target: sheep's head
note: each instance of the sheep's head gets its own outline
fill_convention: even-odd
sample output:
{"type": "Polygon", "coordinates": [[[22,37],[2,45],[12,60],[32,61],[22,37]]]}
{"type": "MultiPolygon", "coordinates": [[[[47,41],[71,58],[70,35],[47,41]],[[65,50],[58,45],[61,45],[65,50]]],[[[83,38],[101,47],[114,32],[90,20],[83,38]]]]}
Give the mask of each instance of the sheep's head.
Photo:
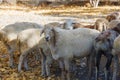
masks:
{"type": "Polygon", "coordinates": [[[119,34],[115,31],[111,30],[105,30],[107,31],[103,31],[100,35],[99,33],[99,37],[98,35],[97,38],[95,40],[95,47],[96,49],[100,49],[106,51],[107,50],[111,50],[113,47],[113,43],[115,39],[119,34]]]}
{"type": "Polygon", "coordinates": [[[68,19],[63,23],[63,29],[70,30],[72,30],[74,28],[74,24],[76,24],[72,21],[74,20],[68,19]]]}
{"type": "Polygon", "coordinates": [[[117,19],[116,15],[112,14],[110,16],[109,14],[106,18],[109,22],[113,20],[117,19]]]}
{"type": "Polygon", "coordinates": [[[45,39],[47,42],[51,40],[52,37],[53,39],[54,35],[54,28],[52,27],[45,26],[41,32],[41,34],[44,33],[45,37],[45,39]]]}
{"type": "Polygon", "coordinates": [[[102,31],[104,32],[100,32],[102,33],[98,35],[96,39],[96,41],[102,41],[107,40],[107,37],[110,36],[111,33],[108,31],[102,31]]]}

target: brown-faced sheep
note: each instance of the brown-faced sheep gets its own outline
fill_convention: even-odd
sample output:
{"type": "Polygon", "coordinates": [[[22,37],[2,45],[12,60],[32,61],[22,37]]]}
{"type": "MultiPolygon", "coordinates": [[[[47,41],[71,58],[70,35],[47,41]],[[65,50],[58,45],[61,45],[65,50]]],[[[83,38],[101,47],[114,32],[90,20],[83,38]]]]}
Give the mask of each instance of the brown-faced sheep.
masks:
{"type": "Polygon", "coordinates": [[[13,67],[13,62],[14,64],[13,57],[14,55],[13,54],[17,47],[15,47],[16,45],[14,42],[15,39],[17,39],[17,34],[23,30],[30,28],[40,28],[41,26],[35,23],[24,22],[20,22],[20,23],[11,24],[6,26],[2,29],[0,31],[0,41],[2,41],[5,45],[8,51],[9,55],[9,66],[12,67],[13,67]]]}
{"type": "Polygon", "coordinates": [[[96,54],[95,53],[96,57],[96,62],[95,60],[96,64],[95,67],[96,65],[96,80],[98,80],[98,75],[99,75],[98,71],[99,73],[99,67],[102,54],[103,55],[107,58],[107,62],[105,66],[105,80],[109,80],[110,78],[110,74],[109,70],[110,72],[110,67],[112,60],[113,55],[112,54],[112,50],[113,46],[112,48],[114,40],[119,34],[119,33],[113,30],[108,30],[104,31],[97,36],[94,43],[95,52],[96,54]]]}
{"type": "Polygon", "coordinates": [[[110,14],[106,16],[106,19],[110,22],[113,20],[119,20],[120,18],[120,12],[114,12],[110,13],[110,14]]]}
{"type": "MultiPolygon", "coordinates": [[[[55,28],[51,27],[52,28],[47,28],[45,27],[42,32],[43,33],[45,34],[45,38],[48,45],[51,51],[52,56],[54,59],[59,61],[61,70],[62,71],[61,76],[62,76],[62,80],[66,79],[65,78],[65,74],[67,78],[67,80],[70,80],[70,63],[71,59],[73,59],[75,57],[83,57],[90,56],[92,55],[93,43],[94,40],[96,36],[97,37],[99,33],[99,31],[93,29],[83,28],[76,29],[72,30],[64,30],[59,28],[55,28]]],[[[91,63],[91,59],[90,57],[90,61],[91,63]]],[[[91,64],[92,63],[88,64],[91,65],[91,64]]],[[[90,66],[89,68],[91,68],[90,66]]]]}

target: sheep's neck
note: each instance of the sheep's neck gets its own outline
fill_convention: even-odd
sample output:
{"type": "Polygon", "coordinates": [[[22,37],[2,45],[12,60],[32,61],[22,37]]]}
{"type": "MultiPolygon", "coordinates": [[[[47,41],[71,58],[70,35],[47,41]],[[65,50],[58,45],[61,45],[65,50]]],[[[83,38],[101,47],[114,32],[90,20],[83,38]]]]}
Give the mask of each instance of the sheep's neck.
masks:
{"type": "Polygon", "coordinates": [[[52,37],[49,43],[51,46],[51,47],[55,48],[56,44],[56,37],[54,37],[56,36],[52,37]]]}
{"type": "Polygon", "coordinates": [[[49,46],[53,53],[54,53],[57,46],[56,44],[57,42],[58,37],[58,33],[55,31],[53,31],[53,35],[54,34],[52,38],[51,38],[49,42],[49,46]]]}

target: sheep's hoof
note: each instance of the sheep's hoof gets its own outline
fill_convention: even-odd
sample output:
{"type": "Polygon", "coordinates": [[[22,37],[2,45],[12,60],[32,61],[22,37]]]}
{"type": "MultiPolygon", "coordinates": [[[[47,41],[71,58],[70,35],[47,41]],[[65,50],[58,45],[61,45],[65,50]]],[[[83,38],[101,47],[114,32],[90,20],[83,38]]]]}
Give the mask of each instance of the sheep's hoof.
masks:
{"type": "Polygon", "coordinates": [[[46,78],[48,76],[44,74],[39,75],[44,78],[46,78]]]}
{"type": "Polygon", "coordinates": [[[29,68],[25,68],[25,71],[29,71],[30,69],[29,68]]]}
{"type": "Polygon", "coordinates": [[[15,66],[14,65],[10,65],[10,68],[15,68],[15,66]]]}
{"type": "Polygon", "coordinates": [[[20,68],[19,70],[18,68],[18,72],[21,72],[20,68]]]}

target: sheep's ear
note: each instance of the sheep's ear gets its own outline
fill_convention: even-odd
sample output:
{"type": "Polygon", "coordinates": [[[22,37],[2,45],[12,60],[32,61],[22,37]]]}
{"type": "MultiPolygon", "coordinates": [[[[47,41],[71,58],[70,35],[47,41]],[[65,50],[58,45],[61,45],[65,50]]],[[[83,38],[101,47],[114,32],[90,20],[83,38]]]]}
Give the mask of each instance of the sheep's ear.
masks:
{"type": "Polygon", "coordinates": [[[44,27],[41,31],[40,36],[44,33],[44,27]]]}
{"type": "Polygon", "coordinates": [[[55,47],[56,43],[56,33],[54,28],[52,28],[53,36],[53,44],[55,47]]]}

